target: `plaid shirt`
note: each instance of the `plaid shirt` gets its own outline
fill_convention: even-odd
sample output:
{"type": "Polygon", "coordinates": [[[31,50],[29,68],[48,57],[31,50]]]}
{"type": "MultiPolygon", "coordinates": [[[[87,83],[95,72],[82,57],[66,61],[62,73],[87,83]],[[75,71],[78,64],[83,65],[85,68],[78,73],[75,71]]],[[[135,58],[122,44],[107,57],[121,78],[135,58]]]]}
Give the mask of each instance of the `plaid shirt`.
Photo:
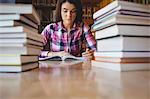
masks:
{"type": "Polygon", "coordinates": [[[44,38],[44,44],[45,46],[48,42],[49,43],[49,47],[48,49],[50,50],[46,51],[45,50],[41,51],[41,56],[47,56],[48,52],[50,51],[55,52],[62,51],[66,51],[73,55],[77,56],[81,56],[81,54],[84,50],[85,52],[85,45],[83,44],[86,44],[86,48],[87,47],[93,50],[96,50],[96,42],[91,32],[89,27],[88,26],[84,24],[85,25],[81,24],[74,24],[72,29],[71,29],[70,33],[67,33],[67,31],[64,27],[62,23],[63,22],[59,22],[55,23],[52,23],[46,26],[44,30],[43,30],[41,34],[44,38]]]}

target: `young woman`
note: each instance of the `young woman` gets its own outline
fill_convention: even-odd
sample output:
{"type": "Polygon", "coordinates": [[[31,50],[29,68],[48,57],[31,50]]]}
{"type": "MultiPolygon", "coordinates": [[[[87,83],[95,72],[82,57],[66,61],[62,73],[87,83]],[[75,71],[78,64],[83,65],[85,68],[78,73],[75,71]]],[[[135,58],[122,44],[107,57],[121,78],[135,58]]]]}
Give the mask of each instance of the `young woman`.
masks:
{"type": "Polygon", "coordinates": [[[41,34],[44,38],[44,42],[45,46],[48,42],[49,44],[49,50],[47,51],[41,51],[41,56],[45,56],[62,55],[66,55],[71,54],[75,56],[80,56],[84,57],[88,59],[92,59],[94,50],[96,50],[96,42],[88,26],[82,22],[82,8],[81,1],[79,0],[59,0],[57,1],[56,12],[56,22],[54,23],[52,23],[46,26],[44,30],[43,30],[41,34]]]}

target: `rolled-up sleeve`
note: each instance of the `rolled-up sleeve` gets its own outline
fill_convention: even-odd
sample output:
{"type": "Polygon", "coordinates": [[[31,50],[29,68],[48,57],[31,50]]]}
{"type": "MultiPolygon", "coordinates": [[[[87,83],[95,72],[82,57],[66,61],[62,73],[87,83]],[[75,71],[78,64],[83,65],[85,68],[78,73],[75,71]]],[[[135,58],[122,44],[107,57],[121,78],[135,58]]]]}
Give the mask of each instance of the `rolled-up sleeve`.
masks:
{"type": "Polygon", "coordinates": [[[95,51],[96,49],[96,41],[93,35],[92,34],[92,33],[89,26],[85,24],[83,27],[83,31],[85,36],[85,40],[86,38],[88,48],[89,48],[95,51]]]}
{"type": "MultiPolygon", "coordinates": [[[[44,29],[41,34],[44,40],[43,41],[44,46],[48,43],[48,39],[49,41],[51,36],[49,35],[51,34],[50,31],[50,25],[47,25],[44,29]]],[[[49,51],[45,51],[43,49],[40,53],[41,58],[42,57],[47,56],[49,51]]]]}

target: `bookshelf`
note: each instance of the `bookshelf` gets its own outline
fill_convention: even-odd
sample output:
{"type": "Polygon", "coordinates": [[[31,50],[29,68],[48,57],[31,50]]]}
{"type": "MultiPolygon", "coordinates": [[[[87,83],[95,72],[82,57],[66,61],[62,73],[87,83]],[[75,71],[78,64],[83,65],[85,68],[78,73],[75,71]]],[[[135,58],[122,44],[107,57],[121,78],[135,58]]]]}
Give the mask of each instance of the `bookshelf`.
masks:
{"type": "Polygon", "coordinates": [[[55,19],[54,16],[55,18],[55,10],[56,4],[56,0],[32,0],[32,4],[34,5],[37,10],[38,14],[39,13],[41,24],[40,22],[39,29],[39,33],[41,33],[45,26],[50,23],[56,20],[55,19]]]}
{"type": "MultiPolygon", "coordinates": [[[[122,1],[127,1],[141,4],[150,4],[150,0],[119,0],[122,1]]],[[[99,5],[100,9],[104,7],[113,1],[116,1],[114,0],[99,0],[99,5]]]]}
{"type": "Polygon", "coordinates": [[[93,1],[89,0],[82,0],[83,10],[83,21],[89,25],[90,27],[92,25],[94,21],[92,17],[93,13],[97,11],[99,9],[99,5],[98,4],[100,0],[91,0],[93,1]]]}

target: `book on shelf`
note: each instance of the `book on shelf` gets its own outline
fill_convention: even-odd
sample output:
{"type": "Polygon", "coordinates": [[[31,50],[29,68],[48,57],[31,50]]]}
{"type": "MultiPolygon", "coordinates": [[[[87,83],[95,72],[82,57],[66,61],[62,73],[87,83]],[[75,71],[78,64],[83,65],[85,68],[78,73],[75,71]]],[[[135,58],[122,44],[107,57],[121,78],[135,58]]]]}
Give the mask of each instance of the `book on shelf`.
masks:
{"type": "Polygon", "coordinates": [[[40,24],[40,21],[39,16],[37,12],[33,6],[32,4],[0,4],[0,13],[3,14],[11,14],[9,13],[13,14],[12,13],[16,14],[14,13],[18,14],[22,14],[27,17],[33,21],[38,24],[40,24]]]}
{"type": "Polygon", "coordinates": [[[100,22],[94,22],[93,26],[92,24],[92,29],[95,31],[100,30],[104,28],[106,28],[110,26],[115,24],[128,25],[141,25],[150,26],[150,18],[146,17],[133,16],[127,15],[118,15],[111,17],[107,19],[101,21],[100,19],[100,22]]]}
{"type": "Polygon", "coordinates": [[[120,35],[127,35],[130,36],[128,35],[133,36],[150,36],[149,30],[150,32],[150,26],[140,25],[126,25],[116,24],[114,25],[113,25],[109,27],[96,31],[95,32],[95,39],[99,39],[109,37],[120,35]]]}
{"type": "Polygon", "coordinates": [[[102,62],[106,62],[115,63],[150,63],[150,57],[123,57],[119,58],[113,57],[109,56],[111,57],[105,57],[98,56],[94,57],[94,60],[102,62]]]}
{"type": "Polygon", "coordinates": [[[38,55],[27,55],[13,54],[0,54],[0,67],[2,65],[4,66],[7,65],[5,66],[10,65],[16,66],[14,65],[20,65],[28,63],[37,62],[38,60],[38,55]]]}
{"type": "Polygon", "coordinates": [[[0,72],[21,72],[34,69],[38,67],[38,62],[33,62],[35,63],[31,63],[20,65],[9,65],[5,66],[4,64],[4,66],[0,65],[0,72]]]}
{"type": "Polygon", "coordinates": [[[97,51],[150,51],[150,46],[149,41],[150,43],[150,37],[134,37],[123,35],[119,35],[121,36],[110,37],[112,38],[98,39],[97,42],[97,51]]]}
{"type": "Polygon", "coordinates": [[[39,57],[40,62],[41,61],[46,60],[63,60],[61,61],[70,60],[80,60],[84,61],[85,59],[82,57],[77,57],[70,54],[69,55],[61,56],[55,55],[57,56],[51,56],[39,57]]]}
{"type": "Polygon", "coordinates": [[[93,19],[95,19],[102,15],[105,15],[103,14],[107,13],[112,10],[118,7],[121,9],[126,10],[133,11],[150,13],[149,9],[150,7],[149,5],[138,4],[126,1],[114,0],[116,1],[114,1],[103,8],[99,10],[93,14],[93,19]]]}
{"type": "Polygon", "coordinates": [[[24,44],[26,45],[22,44],[0,44],[1,48],[0,49],[0,54],[12,54],[27,55],[40,55],[40,50],[41,52],[42,47],[39,47],[35,45],[24,44]]]}
{"type": "Polygon", "coordinates": [[[117,63],[103,62],[92,60],[91,63],[93,69],[94,67],[97,68],[107,69],[111,70],[120,71],[129,71],[144,70],[150,70],[150,68],[149,63],[117,63]]]}
{"type": "Polygon", "coordinates": [[[100,52],[96,52],[95,50],[94,55],[96,57],[108,57],[121,58],[125,57],[130,58],[138,57],[141,58],[139,57],[143,58],[146,57],[150,57],[150,51],[145,52],[135,51],[137,52],[131,51],[126,51],[128,52],[122,51],[116,51],[102,52],[104,51],[100,52]]]}
{"type": "Polygon", "coordinates": [[[0,18],[1,26],[13,26],[18,25],[17,22],[18,21],[20,21],[34,28],[38,29],[38,24],[35,23],[31,20],[20,14],[0,14],[0,18]],[[2,23],[3,23],[3,24],[2,25],[2,23]]]}

